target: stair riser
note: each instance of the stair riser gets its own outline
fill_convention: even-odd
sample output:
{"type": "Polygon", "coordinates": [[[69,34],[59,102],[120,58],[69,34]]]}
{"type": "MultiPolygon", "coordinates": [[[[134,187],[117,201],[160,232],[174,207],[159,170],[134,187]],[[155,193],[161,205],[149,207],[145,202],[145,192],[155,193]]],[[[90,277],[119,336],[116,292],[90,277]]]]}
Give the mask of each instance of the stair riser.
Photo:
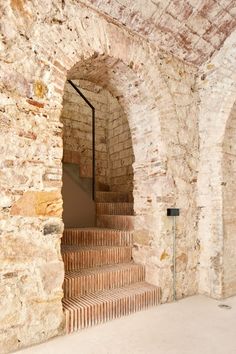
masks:
{"type": "Polygon", "coordinates": [[[103,215],[98,215],[97,218],[97,227],[101,227],[114,229],[123,230],[128,230],[130,231],[134,229],[134,218],[133,216],[129,216],[103,215]]]}
{"type": "Polygon", "coordinates": [[[99,182],[96,182],[96,190],[97,192],[102,191],[110,191],[110,189],[109,185],[99,182]]]}
{"type": "Polygon", "coordinates": [[[147,291],[141,294],[130,293],[130,295],[120,299],[115,297],[104,302],[96,304],[96,296],[99,296],[99,294],[95,294],[91,295],[90,299],[87,299],[87,306],[78,308],[76,300],[74,300],[74,305],[72,309],[73,300],[70,298],[70,304],[67,304],[66,299],[63,300],[64,308],[66,319],[66,329],[67,333],[69,333],[114,319],[121,317],[158,304],[160,296],[158,287],[157,289],[151,291],[147,291]]]}
{"type": "Polygon", "coordinates": [[[133,204],[131,203],[96,203],[96,211],[97,215],[105,214],[110,215],[133,215],[133,204]]]}
{"type": "Polygon", "coordinates": [[[64,233],[62,240],[62,244],[65,245],[91,246],[131,246],[133,243],[133,236],[131,232],[107,231],[101,231],[103,230],[95,231],[79,231],[75,230],[71,231],[67,229],[64,233]]]}
{"type": "Polygon", "coordinates": [[[64,288],[64,298],[78,296],[98,291],[107,290],[117,288],[137,282],[144,281],[145,277],[145,269],[142,265],[128,269],[124,269],[108,272],[108,271],[101,273],[96,273],[83,276],[73,277],[65,277],[63,288],[64,288]]]}
{"type": "Polygon", "coordinates": [[[131,247],[123,247],[121,248],[115,249],[89,250],[73,251],[62,253],[62,257],[65,265],[65,270],[77,270],[83,268],[90,268],[105,265],[123,263],[127,263],[131,261],[132,251],[131,247]]]}
{"type": "Polygon", "coordinates": [[[99,202],[133,202],[133,197],[131,193],[127,193],[111,192],[96,192],[96,201],[99,202]]]}

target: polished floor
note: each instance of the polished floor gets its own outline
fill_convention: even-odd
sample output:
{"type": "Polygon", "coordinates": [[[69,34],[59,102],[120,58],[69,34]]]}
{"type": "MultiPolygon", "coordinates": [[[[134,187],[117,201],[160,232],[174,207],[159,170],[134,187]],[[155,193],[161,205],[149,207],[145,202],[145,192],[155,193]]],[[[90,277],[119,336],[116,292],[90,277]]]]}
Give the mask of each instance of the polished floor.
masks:
{"type": "Polygon", "coordinates": [[[43,344],[19,351],[20,354],[136,354],[236,354],[236,296],[223,301],[217,301],[201,296],[194,296],[174,303],[162,305],[98,326],[75,333],[71,335],[55,338],[43,344]],[[223,304],[229,305],[230,308],[218,306],[223,304]]]}

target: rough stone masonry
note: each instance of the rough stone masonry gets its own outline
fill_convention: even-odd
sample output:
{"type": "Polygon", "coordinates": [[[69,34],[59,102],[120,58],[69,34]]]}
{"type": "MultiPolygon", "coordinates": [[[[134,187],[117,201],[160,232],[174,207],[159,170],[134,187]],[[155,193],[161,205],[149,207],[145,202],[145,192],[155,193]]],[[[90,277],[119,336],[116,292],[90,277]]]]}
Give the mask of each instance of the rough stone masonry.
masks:
{"type": "Polygon", "coordinates": [[[172,223],[166,216],[166,208],[176,206],[182,210],[177,225],[177,298],[199,293],[218,298],[232,295],[236,293],[235,246],[235,218],[236,200],[234,196],[236,119],[235,110],[236,86],[236,1],[226,0],[136,1],[130,5],[130,1],[70,0],[0,0],[0,62],[0,235],[0,352],[4,353],[45,340],[64,332],[64,318],[61,301],[64,270],[60,249],[60,240],[63,233],[61,188],[62,184],[63,126],[61,117],[65,80],[81,78],[105,88],[112,96],[117,97],[129,124],[134,154],[133,173],[133,186],[135,221],[133,258],[136,262],[145,264],[148,282],[162,287],[162,303],[172,300],[172,223]]]}

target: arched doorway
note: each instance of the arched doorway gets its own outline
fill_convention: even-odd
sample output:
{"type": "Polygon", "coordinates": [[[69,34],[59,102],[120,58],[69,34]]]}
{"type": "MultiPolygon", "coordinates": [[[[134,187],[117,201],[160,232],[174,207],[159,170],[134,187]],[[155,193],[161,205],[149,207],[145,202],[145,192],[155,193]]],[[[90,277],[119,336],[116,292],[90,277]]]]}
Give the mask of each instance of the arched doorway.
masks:
{"type": "Polygon", "coordinates": [[[93,202],[93,178],[95,177],[95,191],[112,191],[133,193],[133,170],[132,166],[134,158],[130,131],[126,115],[123,110],[117,99],[106,90],[100,86],[86,80],[75,80],[66,82],[61,119],[63,126],[63,185],[62,189],[63,201],[63,219],[65,227],[78,227],[95,226],[95,206],[93,202]],[[93,114],[88,102],[92,105],[94,111],[95,123],[93,128],[93,114]],[[93,163],[95,163],[95,175],[93,177],[93,163]],[[93,137],[95,141],[95,148],[93,152],[93,137]]]}
{"type": "Polygon", "coordinates": [[[131,117],[144,103],[140,94],[140,81],[134,74],[131,69],[119,60],[103,55],[96,55],[87,60],[75,65],[68,73],[68,78],[73,84],[71,88],[66,82],[61,122],[63,123],[64,159],[63,185],[62,194],[64,198],[64,219],[65,229],[62,241],[62,255],[65,266],[65,274],[63,306],[66,316],[66,331],[70,332],[158,304],[160,297],[160,288],[145,281],[145,269],[144,265],[134,263],[132,258],[133,234],[135,223],[133,212],[133,168],[134,156],[130,130],[129,126],[131,117]],[[96,174],[95,215],[94,213],[91,189],[93,184],[92,163],[93,158],[91,140],[92,135],[91,112],[86,106],[82,105],[81,100],[73,90],[74,86],[80,89],[95,109],[96,114],[95,139],[95,154],[96,158],[95,169],[96,174]],[[90,187],[86,196],[84,185],[90,180],[90,187]],[[69,218],[74,211],[73,220],[69,218]]]}

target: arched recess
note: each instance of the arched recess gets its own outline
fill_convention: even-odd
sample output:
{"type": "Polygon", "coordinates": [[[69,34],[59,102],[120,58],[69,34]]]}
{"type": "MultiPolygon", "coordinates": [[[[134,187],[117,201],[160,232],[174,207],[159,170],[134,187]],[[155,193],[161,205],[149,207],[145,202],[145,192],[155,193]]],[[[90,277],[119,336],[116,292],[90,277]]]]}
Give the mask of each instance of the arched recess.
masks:
{"type": "Polygon", "coordinates": [[[223,191],[222,195],[223,201],[223,229],[224,241],[223,248],[223,276],[222,293],[223,297],[231,296],[236,294],[236,197],[235,199],[236,192],[236,143],[236,104],[235,102],[227,122],[223,144],[222,171],[223,180],[222,185],[223,191]]]}
{"type": "Polygon", "coordinates": [[[233,32],[219,52],[208,62],[201,68],[199,78],[200,111],[199,114],[199,136],[200,140],[199,151],[198,196],[199,219],[198,228],[198,237],[200,245],[200,254],[198,272],[198,280],[199,292],[220,299],[223,295],[223,276],[224,228],[223,210],[224,206],[223,196],[224,180],[222,168],[222,159],[224,158],[223,145],[226,127],[236,96],[236,63],[235,59],[236,49],[234,45],[235,41],[236,32],[233,32]]]}

